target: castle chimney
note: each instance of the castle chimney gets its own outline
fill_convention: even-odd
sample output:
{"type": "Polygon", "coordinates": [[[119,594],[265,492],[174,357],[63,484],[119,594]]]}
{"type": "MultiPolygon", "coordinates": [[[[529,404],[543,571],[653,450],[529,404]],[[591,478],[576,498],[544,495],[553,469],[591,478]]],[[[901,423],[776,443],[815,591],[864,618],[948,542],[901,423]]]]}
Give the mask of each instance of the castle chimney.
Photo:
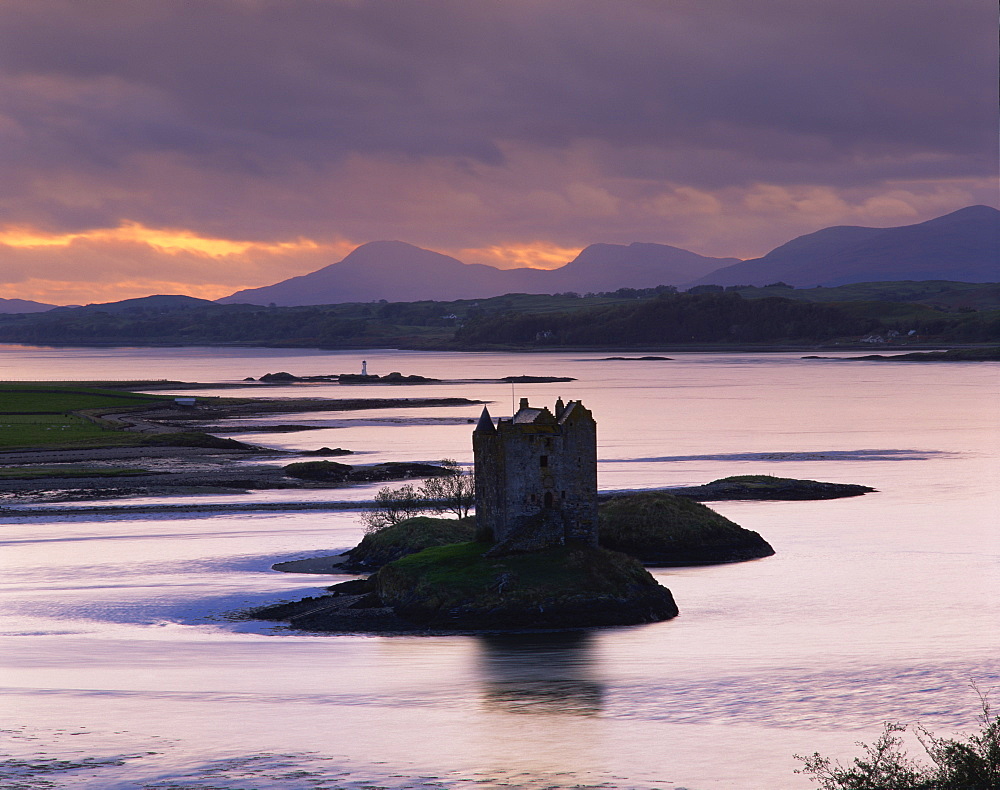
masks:
{"type": "Polygon", "coordinates": [[[521,410],[529,408],[528,403],[528,398],[524,397],[520,399],[519,406],[519,410],[521,410]]]}
{"type": "Polygon", "coordinates": [[[565,409],[565,405],[560,395],[555,404],[555,415],[556,419],[559,419],[565,409]]]}

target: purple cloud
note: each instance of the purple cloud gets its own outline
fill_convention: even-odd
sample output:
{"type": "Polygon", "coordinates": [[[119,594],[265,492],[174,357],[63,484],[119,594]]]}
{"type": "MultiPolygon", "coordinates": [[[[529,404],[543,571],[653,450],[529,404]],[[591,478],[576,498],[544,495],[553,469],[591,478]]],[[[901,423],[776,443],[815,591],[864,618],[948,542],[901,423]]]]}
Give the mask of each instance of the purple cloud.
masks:
{"type": "Polygon", "coordinates": [[[751,255],[825,223],[918,221],[967,204],[995,201],[995,11],[980,0],[922,3],[905,0],[776,0],[661,3],[648,0],[506,0],[500,3],[459,0],[327,0],[156,0],[7,0],[0,13],[0,221],[56,231],[118,226],[123,220],[244,239],[273,240],[292,237],[401,238],[446,251],[517,241],[545,240],[570,247],[597,241],[662,241],[717,255],[751,255]]]}

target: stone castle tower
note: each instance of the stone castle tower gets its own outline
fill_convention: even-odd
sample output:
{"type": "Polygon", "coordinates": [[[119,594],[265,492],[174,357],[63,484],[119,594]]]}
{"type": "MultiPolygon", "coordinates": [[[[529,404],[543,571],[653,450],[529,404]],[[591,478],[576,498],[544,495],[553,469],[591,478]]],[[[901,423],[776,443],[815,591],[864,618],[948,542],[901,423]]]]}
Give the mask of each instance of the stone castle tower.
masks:
{"type": "Polygon", "coordinates": [[[495,541],[494,553],[535,550],[568,542],[597,545],[597,471],[596,424],[591,413],[580,401],[556,402],[554,414],[547,407],[531,408],[523,397],[518,412],[510,419],[500,419],[495,426],[486,407],[473,434],[476,489],[476,520],[479,539],[495,541]]]}

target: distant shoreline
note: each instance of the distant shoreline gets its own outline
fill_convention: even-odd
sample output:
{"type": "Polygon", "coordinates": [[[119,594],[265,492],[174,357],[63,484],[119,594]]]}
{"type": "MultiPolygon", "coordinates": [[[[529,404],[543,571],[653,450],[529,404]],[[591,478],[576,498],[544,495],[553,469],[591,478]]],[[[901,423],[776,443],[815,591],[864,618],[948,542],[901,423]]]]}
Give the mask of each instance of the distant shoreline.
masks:
{"type": "MultiPolygon", "coordinates": [[[[355,352],[386,351],[476,353],[500,352],[519,354],[589,353],[616,354],[675,353],[779,353],[817,350],[850,352],[855,351],[937,351],[951,349],[991,348],[996,342],[958,343],[908,343],[904,344],[884,343],[770,343],[761,345],[745,344],[678,343],[630,345],[573,345],[532,348],[517,345],[487,344],[476,346],[459,346],[452,344],[435,344],[423,346],[379,345],[336,346],[242,342],[201,342],[186,344],[133,341],[126,344],[117,342],[27,343],[9,341],[0,343],[0,346],[64,349],[81,348],[217,348],[355,352]]],[[[198,384],[194,386],[252,386],[257,382],[235,382],[227,385],[198,384]]]]}

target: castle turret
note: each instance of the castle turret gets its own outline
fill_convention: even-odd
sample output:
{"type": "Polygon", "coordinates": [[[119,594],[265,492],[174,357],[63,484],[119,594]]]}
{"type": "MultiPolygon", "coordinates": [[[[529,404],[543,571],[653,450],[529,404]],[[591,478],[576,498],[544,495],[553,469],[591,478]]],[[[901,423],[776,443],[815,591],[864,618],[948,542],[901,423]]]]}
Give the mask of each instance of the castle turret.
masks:
{"type": "Polygon", "coordinates": [[[487,407],[484,407],[479,420],[475,429],[476,433],[496,434],[496,430],[493,423],[487,407]]]}

